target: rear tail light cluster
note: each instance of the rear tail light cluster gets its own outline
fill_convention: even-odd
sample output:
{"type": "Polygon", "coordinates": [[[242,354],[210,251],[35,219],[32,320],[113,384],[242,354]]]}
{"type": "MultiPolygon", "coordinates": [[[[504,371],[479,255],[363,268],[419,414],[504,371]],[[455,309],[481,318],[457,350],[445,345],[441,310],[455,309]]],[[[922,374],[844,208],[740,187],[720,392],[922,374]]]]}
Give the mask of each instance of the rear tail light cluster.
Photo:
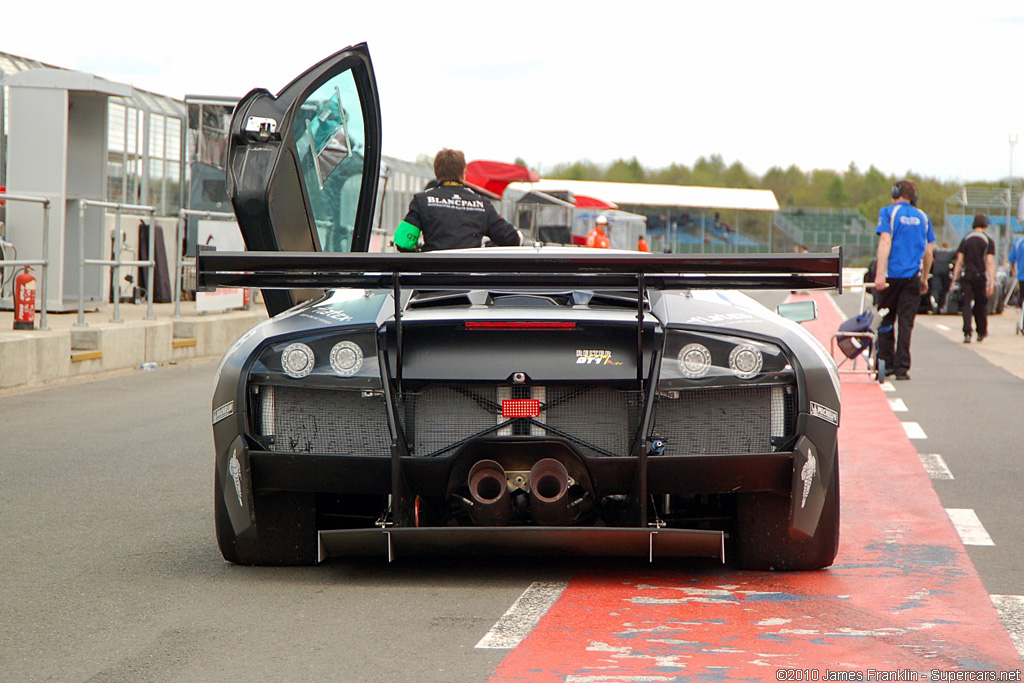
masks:
{"type": "MultiPolygon", "coordinates": [[[[313,349],[305,343],[298,342],[287,345],[280,354],[280,363],[283,371],[288,377],[299,379],[308,376],[315,368],[317,359],[313,349]]],[[[338,376],[347,377],[354,375],[363,367],[364,357],[361,347],[354,342],[345,340],[337,343],[329,350],[328,359],[331,370],[338,376]]]]}
{"type": "Polygon", "coordinates": [[[743,379],[749,379],[755,377],[761,370],[763,366],[763,355],[760,350],[748,344],[743,344],[733,348],[729,356],[729,367],[737,376],[743,379]]]}
{"type": "Polygon", "coordinates": [[[312,350],[308,345],[301,343],[293,343],[286,347],[281,354],[281,364],[284,371],[289,377],[296,378],[301,378],[307,376],[312,370],[315,364],[315,356],[312,350]]]}
{"type": "Polygon", "coordinates": [[[361,368],[363,361],[363,355],[360,347],[352,341],[342,341],[332,347],[330,354],[330,363],[331,367],[338,375],[345,376],[350,376],[356,373],[361,368]]]}
{"type": "Polygon", "coordinates": [[[666,362],[662,368],[662,379],[678,379],[697,380],[707,378],[733,378],[743,380],[753,380],[766,375],[774,375],[791,371],[788,360],[781,348],[774,344],[727,335],[697,332],[671,331],[666,356],[666,362]]]}

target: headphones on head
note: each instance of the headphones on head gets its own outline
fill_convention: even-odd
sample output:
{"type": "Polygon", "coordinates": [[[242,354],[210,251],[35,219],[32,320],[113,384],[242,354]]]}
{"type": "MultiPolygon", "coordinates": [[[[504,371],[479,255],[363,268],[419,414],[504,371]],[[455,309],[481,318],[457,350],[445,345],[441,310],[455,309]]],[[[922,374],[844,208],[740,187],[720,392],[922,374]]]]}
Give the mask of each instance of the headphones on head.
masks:
{"type": "MultiPolygon", "coordinates": [[[[897,181],[891,190],[891,196],[893,200],[899,199],[902,195],[902,189],[905,181],[897,181]]],[[[915,192],[914,196],[909,200],[912,205],[916,206],[917,201],[918,197],[917,193],[915,192]]]]}

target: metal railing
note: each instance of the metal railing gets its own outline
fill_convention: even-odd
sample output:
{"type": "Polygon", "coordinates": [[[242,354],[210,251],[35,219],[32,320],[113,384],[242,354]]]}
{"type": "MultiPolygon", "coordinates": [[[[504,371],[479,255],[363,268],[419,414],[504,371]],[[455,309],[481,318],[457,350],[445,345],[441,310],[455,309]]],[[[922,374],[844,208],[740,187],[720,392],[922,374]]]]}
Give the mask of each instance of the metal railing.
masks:
{"type": "Polygon", "coordinates": [[[6,193],[0,193],[0,199],[41,204],[43,208],[42,259],[19,259],[0,262],[5,267],[29,266],[33,265],[40,266],[40,296],[39,305],[41,313],[40,324],[40,330],[48,330],[47,307],[48,285],[49,280],[48,273],[49,237],[51,200],[45,197],[29,195],[18,195],[6,193]]]}
{"type": "Polygon", "coordinates": [[[175,252],[175,271],[173,292],[174,306],[173,318],[177,319],[181,317],[181,285],[184,257],[181,246],[184,234],[184,228],[188,216],[196,216],[219,220],[235,220],[235,214],[231,213],[189,209],[181,208],[178,213],[178,220],[176,224],[174,254],[175,252]]]}
{"type": "Polygon", "coordinates": [[[773,216],[773,227],[777,229],[787,236],[797,245],[803,244],[805,239],[803,229],[780,212],[776,212],[773,216]]]}
{"type": "Polygon", "coordinates": [[[93,200],[79,200],[79,293],[77,326],[86,326],[84,311],[85,265],[111,266],[111,280],[115,287],[114,305],[112,322],[120,323],[120,267],[125,266],[149,269],[147,281],[147,310],[146,321],[155,319],[153,305],[155,253],[154,237],[155,233],[155,207],[93,200]],[[115,246],[114,250],[115,258],[111,260],[85,258],[85,211],[87,206],[115,210],[115,246]],[[148,259],[144,261],[140,260],[124,261],[120,258],[123,245],[121,226],[121,218],[122,212],[132,215],[149,215],[148,259]]]}

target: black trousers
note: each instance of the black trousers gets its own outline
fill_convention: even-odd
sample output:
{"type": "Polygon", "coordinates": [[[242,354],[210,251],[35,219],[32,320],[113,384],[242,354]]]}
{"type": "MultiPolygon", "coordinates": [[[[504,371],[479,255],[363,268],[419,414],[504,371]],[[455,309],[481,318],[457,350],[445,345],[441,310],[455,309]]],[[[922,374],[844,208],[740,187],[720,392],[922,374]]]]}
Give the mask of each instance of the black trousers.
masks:
{"type": "Polygon", "coordinates": [[[963,332],[965,336],[971,335],[971,320],[973,315],[976,330],[980,338],[987,335],[987,323],[988,297],[986,293],[987,278],[984,274],[979,276],[964,276],[961,280],[961,287],[963,294],[961,302],[961,312],[963,319],[963,332]]]}
{"type": "Polygon", "coordinates": [[[910,348],[913,325],[920,302],[920,278],[916,276],[909,278],[887,278],[888,287],[879,293],[878,307],[888,309],[878,328],[878,359],[885,363],[886,371],[901,375],[907,374],[911,364],[910,348]]]}

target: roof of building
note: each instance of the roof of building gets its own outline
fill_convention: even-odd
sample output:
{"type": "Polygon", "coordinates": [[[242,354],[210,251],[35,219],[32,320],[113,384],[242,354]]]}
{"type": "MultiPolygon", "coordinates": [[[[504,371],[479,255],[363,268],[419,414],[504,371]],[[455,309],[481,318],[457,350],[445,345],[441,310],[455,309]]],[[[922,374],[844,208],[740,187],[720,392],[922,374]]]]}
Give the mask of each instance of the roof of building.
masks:
{"type": "MultiPolygon", "coordinates": [[[[112,96],[110,101],[168,116],[184,119],[186,111],[182,101],[134,87],[109,81],[87,74],[83,74],[77,78],[86,77],[92,78],[97,85],[108,84],[102,90],[130,87],[130,94],[123,96],[112,96]]],[[[45,69],[63,72],[70,78],[75,78],[73,71],[27,58],[0,52],[0,83],[18,82],[18,78],[9,78],[21,72],[36,69],[45,69]]]]}
{"type": "Polygon", "coordinates": [[[659,184],[627,183],[552,179],[542,178],[538,183],[512,183],[519,189],[530,189],[542,191],[553,191],[564,190],[624,205],[668,206],[675,207],[770,211],[778,211],[780,207],[772,190],[686,186],[659,184]]]}
{"type": "MultiPolygon", "coordinates": [[[[1007,188],[1003,187],[971,186],[963,186],[953,195],[946,200],[947,203],[967,207],[973,207],[1004,210],[1007,206],[1007,188]]],[[[1020,188],[1013,188],[1012,195],[1009,205],[1015,209],[1020,200],[1021,192],[1020,188]]]]}

